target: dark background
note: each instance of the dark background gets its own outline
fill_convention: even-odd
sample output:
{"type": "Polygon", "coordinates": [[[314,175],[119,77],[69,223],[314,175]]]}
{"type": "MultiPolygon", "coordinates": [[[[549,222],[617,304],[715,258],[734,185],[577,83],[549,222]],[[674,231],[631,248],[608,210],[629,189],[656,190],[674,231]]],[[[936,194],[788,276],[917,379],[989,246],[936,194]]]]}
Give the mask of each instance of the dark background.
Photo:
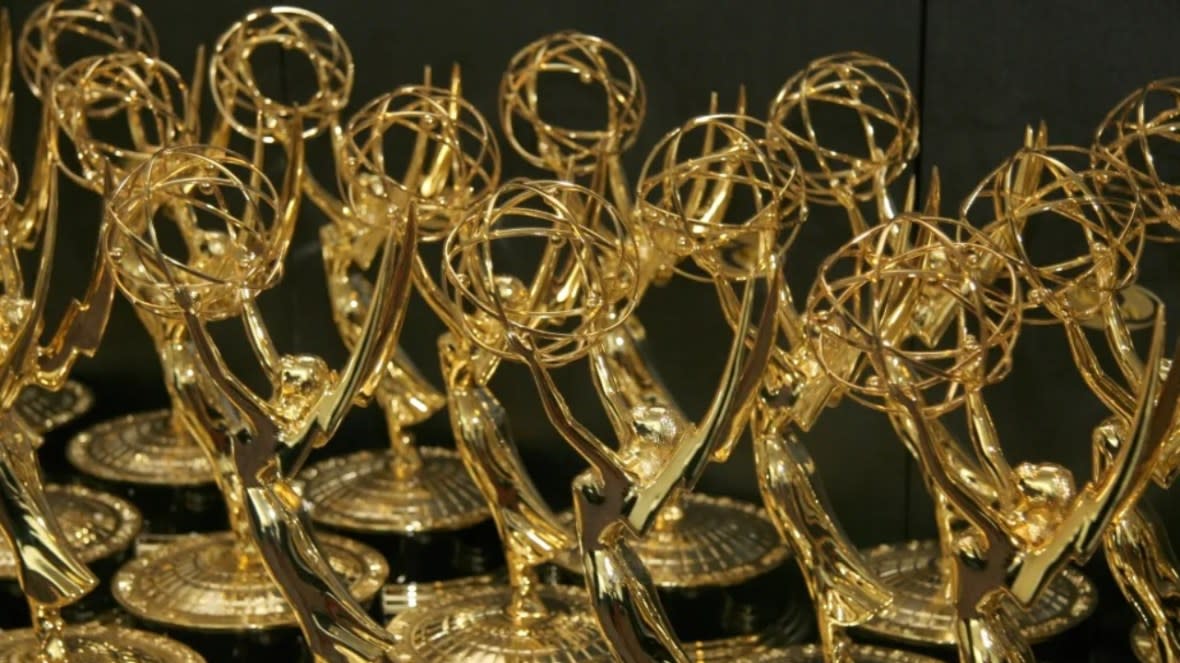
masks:
{"type": "MultiPolygon", "coordinates": [[[[1088,144],[1105,112],[1134,89],[1155,78],[1180,74],[1174,39],[1180,27],[1180,3],[1162,0],[1088,1],[824,2],[668,0],[645,2],[378,2],[306,0],[298,4],[332,21],[351,48],[357,65],[351,109],[401,84],[420,81],[424,64],[444,73],[453,62],[462,66],[465,95],[498,128],[496,97],[501,73],[514,51],[548,32],[570,28],[605,37],[631,56],[641,73],[649,96],[646,119],[636,145],[624,158],[630,176],[638,175],[646,151],[669,129],[706,110],[710,91],[718,91],[725,105],[745,83],[753,115],[761,115],[782,83],[811,59],[843,50],[860,50],[888,60],[906,77],[919,101],[922,151],[913,168],[924,177],[936,165],[942,173],[944,213],[952,215],[963,195],[1020,144],[1024,126],[1045,120],[1053,142],[1088,144]]],[[[866,545],[934,534],[923,484],[882,417],[850,403],[826,414],[806,437],[839,514],[855,542],[866,545]]],[[[1013,376],[987,394],[1011,458],[1062,462],[1082,481],[1090,474],[1090,431],[1104,413],[1078,377],[1059,329],[1032,330],[1021,338],[1013,376]]],[[[699,417],[712,394],[729,336],[709,290],[679,280],[650,293],[639,309],[663,376],[689,413],[699,417]]],[[[339,361],[345,356],[330,318],[315,232],[324,219],[306,207],[284,283],[263,299],[275,338],[286,352],[315,352],[339,361]]],[[[80,364],[74,375],[96,389],[98,402],[89,422],[166,404],[155,352],[128,305],[120,300],[100,354],[80,364]]],[[[494,384],[513,417],[514,430],[536,474],[556,503],[567,502],[565,484],[581,465],[556,437],[537,405],[534,388],[521,369],[504,367],[494,384]]],[[[198,44],[209,44],[250,6],[233,0],[189,2],[142,0],[141,5],[158,30],[163,58],[187,74],[198,44]]],[[[99,217],[97,197],[65,182],[55,298],[59,302],[81,290],[92,256],[99,217]]],[[[819,260],[848,236],[842,212],[816,206],[790,257],[789,273],[797,301],[804,298],[819,260]]],[[[437,384],[435,345],[441,326],[420,301],[415,301],[402,343],[437,384]]],[[[1150,246],[1140,280],[1174,305],[1179,295],[1180,247],[1150,246]]],[[[726,465],[712,468],[701,484],[702,490],[757,499],[748,443],[726,465]]],[[[380,416],[372,409],[355,412],[341,436],[323,452],[384,444],[380,416]]],[[[19,81],[13,152],[26,173],[38,115],[35,101],[19,81]]],[[[594,429],[608,434],[584,371],[571,369],[560,376],[568,398],[594,429]]],[[[423,442],[450,445],[447,419],[440,415],[417,429],[423,442]]],[[[1174,530],[1180,530],[1179,496],[1149,495],[1174,530]]],[[[312,169],[328,181],[332,166],[322,138],[312,148],[312,169]]],[[[503,140],[506,176],[534,174],[503,140]]],[[[7,2],[18,27],[36,3],[7,2]]],[[[1115,652],[1122,648],[1120,626],[1111,631],[1115,652]]],[[[1103,606],[1122,604],[1106,587],[1103,606]]],[[[298,88],[297,72],[288,68],[286,84],[298,88]]],[[[207,99],[202,118],[207,123],[214,111],[207,99]]]]}

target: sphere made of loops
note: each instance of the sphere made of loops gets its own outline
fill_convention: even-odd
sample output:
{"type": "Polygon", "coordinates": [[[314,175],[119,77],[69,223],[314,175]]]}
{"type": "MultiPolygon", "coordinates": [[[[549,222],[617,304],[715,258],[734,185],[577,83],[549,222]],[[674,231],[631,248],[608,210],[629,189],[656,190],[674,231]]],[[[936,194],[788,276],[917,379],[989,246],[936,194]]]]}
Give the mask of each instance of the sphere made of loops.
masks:
{"type": "Polygon", "coordinates": [[[501,157],[493,131],[476,108],[447,89],[422,86],[405,86],[372,101],[354,114],[346,127],[342,154],[337,158],[339,185],[363,223],[384,223],[388,216],[386,208],[415,203],[420,241],[439,241],[475,207],[481,205],[499,184],[501,157]],[[423,148],[421,158],[414,160],[411,154],[387,154],[392,145],[409,145],[423,148]],[[442,179],[426,177],[441,163],[445,163],[442,179]],[[400,176],[392,172],[411,162],[415,169],[400,176]],[[399,134],[413,137],[410,141],[393,139],[399,134]]]}
{"type": "Polygon", "coordinates": [[[774,127],[745,116],[719,114],[696,117],[664,137],[650,153],[641,172],[636,194],[636,217],[656,251],[676,262],[678,273],[695,279],[697,275],[683,268],[678,260],[688,257],[711,278],[742,280],[764,273],[776,254],[790,245],[806,216],[805,189],[798,157],[774,127]]]}
{"type": "Polygon", "coordinates": [[[772,102],[769,115],[771,124],[780,126],[802,161],[809,199],[827,204],[845,204],[847,197],[864,200],[872,196],[875,179],[883,172],[885,183],[891,182],[902,173],[919,148],[919,120],[915,101],[905,78],[889,63],[869,55],[849,51],[814,60],[787,81],[772,102]],[[855,150],[840,147],[850,137],[859,136],[864,146],[855,150]],[[850,116],[855,116],[855,126],[832,127],[833,122],[846,122],[850,116]],[[838,131],[849,135],[833,135],[838,131]]]}
{"type": "Polygon", "coordinates": [[[209,320],[236,316],[243,302],[275,283],[281,262],[275,235],[277,216],[282,206],[274,186],[251,162],[233,152],[208,145],[165,148],[132,170],[108,198],[101,247],[121,290],[137,305],[167,318],[182,314],[176,295],[181,287],[190,294],[196,314],[209,320]]]}
{"type": "Polygon", "coordinates": [[[504,184],[487,202],[484,209],[453,230],[444,243],[444,289],[465,334],[483,348],[502,358],[520,359],[505,335],[509,330],[542,365],[554,367],[582,358],[597,340],[626,320],[638,300],[639,264],[638,246],[614,208],[602,197],[588,189],[567,182],[515,180],[504,184]]]}
{"type": "Polygon", "coordinates": [[[1025,298],[1026,322],[1052,324],[1067,319],[1086,319],[1095,316],[1114,293],[1134,283],[1146,233],[1133,175],[1116,161],[1095,158],[1095,152],[1071,146],[1051,146],[1036,148],[1023,148],[988,175],[964,201],[959,215],[995,238],[1021,265],[1028,290],[1025,298]]]}
{"type": "Polygon", "coordinates": [[[602,157],[620,154],[634,144],[646,110],[646,96],[644,86],[634,63],[616,46],[598,37],[567,31],[547,36],[526,46],[511,59],[500,86],[500,117],[503,130],[510,144],[521,156],[534,166],[563,174],[584,174],[592,172],[602,157]],[[583,85],[600,87],[605,107],[605,126],[590,128],[570,128],[543,116],[544,95],[537,90],[553,74],[572,76],[583,85]],[[534,134],[536,145],[527,146],[519,132],[526,129],[534,134]]]}
{"type": "MultiPolygon", "coordinates": [[[[314,12],[292,7],[275,7],[252,11],[222,34],[216,44],[209,66],[210,88],[217,108],[236,131],[249,138],[273,139],[283,123],[299,116],[304,138],[310,138],[328,129],[348,102],[354,80],[354,61],[348,46],[332,24],[314,12]],[[276,100],[263,91],[251,60],[256,49],[276,45],[286,52],[305,57],[314,73],[316,90],[309,98],[300,100],[276,100]]],[[[278,69],[278,62],[266,64],[265,69],[278,69]]]]}
{"type": "Polygon", "coordinates": [[[805,323],[811,351],[829,375],[848,390],[849,397],[877,410],[890,410],[888,379],[900,381],[922,396],[924,410],[935,417],[957,408],[965,398],[964,387],[980,387],[1000,381],[1010,372],[1012,351],[1020,331],[1022,307],[1016,263],[985,237],[958,221],[906,214],[863,233],[826,258],[807,300],[805,323]],[[916,308],[947,297],[955,303],[953,326],[936,344],[927,345],[910,335],[909,323],[916,308]],[[998,267],[999,273],[983,277],[982,271],[998,267]],[[878,349],[885,361],[878,361],[878,349]]]}
{"type": "Polygon", "coordinates": [[[68,158],[61,154],[62,142],[58,141],[59,163],[67,174],[82,186],[94,189],[101,188],[104,168],[111,166],[115,181],[122,179],[128,170],[164,147],[198,142],[199,126],[196,117],[188,117],[188,88],[182,76],[169,65],[140,52],[122,52],[79,60],[65,69],[52,84],[48,100],[59,127],[72,144],[75,154],[68,158]],[[130,144],[114,144],[105,136],[96,135],[92,122],[101,126],[120,118],[126,121],[127,132],[122,141],[130,144]]]}
{"type": "Polygon", "coordinates": [[[66,48],[70,52],[81,52],[88,56],[127,51],[141,51],[154,58],[159,57],[159,45],[155,30],[139,7],[128,0],[50,0],[41,4],[23,25],[19,39],[18,58],[22,76],[34,95],[39,98],[61,71],[71,63],[62,60],[61,50],[66,48]]]}
{"type": "Polygon", "coordinates": [[[1128,96],[1109,113],[1097,130],[1094,145],[1101,158],[1120,163],[1132,173],[1138,186],[1149,238],[1159,241],[1180,241],[1180,178],[1176,174],[1174,165],[1180,157],[1176,145],[1180,119],[1180,78],[1170,78],[1152,82],[1128,96]]]}

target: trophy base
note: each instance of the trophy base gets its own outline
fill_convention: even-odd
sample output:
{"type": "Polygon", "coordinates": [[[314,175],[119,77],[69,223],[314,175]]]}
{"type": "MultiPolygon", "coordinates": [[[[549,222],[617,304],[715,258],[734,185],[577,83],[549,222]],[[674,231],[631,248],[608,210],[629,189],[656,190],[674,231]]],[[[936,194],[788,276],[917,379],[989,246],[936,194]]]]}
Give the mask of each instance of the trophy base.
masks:
{"type": "Polygon", "coordinates": [[[39,433],[44,434],[66,425],[82,416],[92,407],[94,400],[93,392],[87,387],[75,381],[70,380],[66,382],[62,389],[55,392],[34,385],[26,388],[20,393],[14,406],[17,413],[39,433]]]}
{"type": "Polygon", "coordinates": [[[392,451],[363,451],[326,460],[311,467],[300,475],[301,493],[311,505],[310,514],[316,523],[342,531],[372,534],[407,534],[464,529],[488,519],[490,515],[485,501],[456,452],[436,447],[418,447],[423,465],[413,476],[399,477],[394,473],[392,451]]]}
{"type": "Polygon", "coordinates": [[[1165,663],[1155,643],[1143,623],[1137,622],[1133,627],[1130,636],[1130,643],[1131,649],[1137,660],[1143,663],[1165,663]]]}
{"type": "MultiPolygon", "coordinates": [[[[688,589],[736,585],[762,575],[782,564],[791,554],[764,510],[751,504],[723,497],[689,493],[681,499],[682,516],[664,529],[653,528],[645,537],[634,541],[633,548],[643,562],[655,585],[661,588],[688,589]]],[[[582,564],[575,554],[558,556],[557,562],[569,571],[581,574],[582,564]]],[[[559,516],[567,523],[573,523],[573,514],[567,512],[559,516]]]]}
{"type": "MultiPolygon", "coordinates": [[[[64,633],[66,659],[72,663],[204,663],[204,658],[186,646],[162,636],[124,627],[92,624],[67,627],[64,633]]],[[[39,644],[32,628],[0,633],[0,663],[37,663],[42,660],[39,655],[39,644]]]]}
{"type": "Polygon", "coordinates": [[[169,412],[165,410],[133,414],[97,424],[73,437],[66,447],[66,457],[87,484],[119,495],[139,505],[144,517],[144,529],[157,535],[185,531],[214,531],[228,528],[222,498],[213,480],[207,456],[198,444],[186,437],[176,435],[171,427],[169,412]]]}
{"type": "MultiPolygon", "coordinates": [[[[112,592],[119,605],[140,622],[169,629],[173,633],[185,631],[236,633],[297,626],[295,616],[256,552],[243,552],[231,532],[184,536],[128,562],[116,573],[112,582],[112,592]]],[[[369,605],[388,576],[388,567],[384,559],[368,546],[340,537],[320,534],[317,538],[331,565],[362,605],[369,605]]]]}
{"type": "Polygon", "coordinates": [[[549,663],[610,662],[614,659],[601,635],[585,591],[580,588],[560,585],[542,585],[537,592],[550,613],[547,618],[523,628],[513,623],[504,612],[511,596],[507,586],[495,586],[441,596],[425,605],[403,612],[388,627],[398,640],[397,659],[417,663],[457,663],[477,660],[483,663],[549,663]]]}
{"type": "MultiPolygon", "coordinates": [[[[748,663],[825,663],[822,646],[813,644],[786,648],[751,652],[735,651],[732,658],[722,659],[718,657],[709,661],[728,661],[748,663]]],[[[901,650],[868,645],[853,645],[851,649],[851,660],[855,663],[939,663],[937,659],[901,650]]]]}
{"type": "MultiPolygon", "coordinates": [[[[922,541],[903,544],[879,546],[865,553],[867,565],[894,594],[894,602],[874,619],[857,627],[873,634],[922,646],[954,647],[956,643],[954,606],[944,598],[945,592],[939,563],[940,549],[937,541],[922,541]]],[[[1075,568],[1067,567],[1052,579],[1038,600],[1021,615],[1023,636],[1031,643],[1039,642],[1066,631],[1087,618],[1096,607],[1097,596],[1094,584],[1075,568]]]]}
{"type": "Polygon", "coordinates": [[[107,481],[127,484],[169,486],[197,486],[213,482],[211,467],[204,451],[197,443],[186,436],[178,435],[172,428],[169,410],[160,410],[129,415],[98,424],[72,438],[67,447],[67,457],[71,464],[82,473],[107,481]]]}
{"type": "MultiPolygon", "coordinates": [[[[127,502],[114,496],[73,485],[51,485],[45,488],[47,500],[73,552],[100,578],[108,578],[126,557],[136,536],[140,533],[141,520],[137,510],[127,502]]],[[[0,629],[24,627],[29,624],[28,605],[17,578],[17,561],[13,549],[7,545],[0,545],[0,629]]],[[[88,621],[114,605],[108,591],[95,590],[61,610],[68,621],[88,621]]]]}

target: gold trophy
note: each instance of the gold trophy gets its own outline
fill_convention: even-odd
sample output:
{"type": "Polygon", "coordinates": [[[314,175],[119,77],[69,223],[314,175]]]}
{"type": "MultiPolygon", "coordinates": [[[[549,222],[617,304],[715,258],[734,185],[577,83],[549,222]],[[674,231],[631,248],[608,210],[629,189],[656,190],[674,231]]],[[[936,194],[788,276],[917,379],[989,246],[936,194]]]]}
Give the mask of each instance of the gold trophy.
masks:
{"type": "MultiPolygon", "coordinates": [[[[61,60],[59,49],[63,46],[77,48],[88,42],[99,50],[141,50],[155,54],[157,47],[154,31],[137,6],[122,0],[111,2],[83,1],[46,2],[39,6],[25,23],[19,42],[19,65],[26,82],[35,96],[42,99],[42,91],[68,63],[61,60]]],[[[48,391],[32,385],[22,393],[15,406],[24,418],[41,434],[64,426],[86,413],[93,406],[94,396],[90,389],[71,379],[59,391],[48,391]]],[[[5,17],[3,48],[5,52],[0,83],[0,96],[9,97],[12,74],[12,42],[10,28],[5,17]]],[[[5,120],[0,120],[6,127],[0,131],[5,136],[0,145],[8,145],[7,134],[12,126],[5,120]]],[[[1,105],[12,106],[10,99],[1,105]]]]}
{"type": "MultiPolygon", "coordinates": [[[[332,129],[339,185],[348,202],[335,198],[312,178],[305,180],[309,199],[318,203],[333,222],[321,231],[324,262],[335,321],[346,344],[354,346],[374,288],[366,272],[371,261],[374,238],[383,233],[381,207],[388,202],[416,207],[420,244],[439,243],[470,207],[478,205],[498,184],[501,157],[494,136],[480,113],[460,96],[459,70],[454,70],[449,88],[432,87],[428,68],[424,85],[404,86],[371,101],[355,113],[346,126],[332,129]],[[407,154],[387,154],[390,145],[408,145],[407,154]],[[407,164],[405,174],[390,173],[395,165],[407,164]]],[[[311,516],[317,523],[360,536],[418,535],[466,529],[489,518],[487,506],[456,452],[436,446],[419,447],[406,428],[426,420],[445,405],[445,398],[422,375],[401,349],[392,358],[379,387],[377,400],[385,415],[391,447],[383,451],[363,451],[318,462],[302,474],[302,493],[311,505],[311,516]]],[[[443,311],[435,277],[416,248],[414,278],[417,289],[434,309],[443,311]]]]}
{"type": "MultiPolygon", "coordinates": [[[[529,163],[570,181],[584,181],[587,187],[610,200],[623,216],[629,216],[637,203],[620,161],[622,153],[634,143],[645,113],[646,95],[638,70],[624,52],[603,39],[575,32],[560,32],[540,39],[520,50],[510,62],[500,85],[500,122],[511,146],[529,163]],[[607,110],[604,127],[568,128],[542,112],[547,95],[544,90],[558,76],[575,79],[588,90],[587,103],[604,104],[607,110]]],[[[656,520],[650,535],[633,543],[658,588],[688,590],[741,584],[778,567],[788,555],[764,511],[741,501],[688,491],[673,495],[656,520]]],[[[660,404],[668,418],[682,428],[692,424],[658,376],[645,347],[646,331],[637,316],[631,316],[603,341],[595,362],[603,363],[597,369],[611,374],[613,408],[629,412],[635,404],[660,404]]],[[[649,238],[646,230],[635,228],[641,255],[639,297],[650,283],[666,282],[684,250],[657,245],[658,238],[649,238]]],[[[582,573],[582,563],[574,556],[559,556],[556,561],[569,571],[582,573]]],[[[617,435],[629,434],[631,424],[611,413],[611,422],[617,435]]],[[[635,220],[643,225],[650,222],[641,215],[635,220]]],[[[744,113],[744,98],[736,112],[744,113]]],[[[562,516],[572,523],[573,514],[562,516]]]]}
{"type": "MultiPolygon", "coordinates": [[[[1151,477],[1151,464],[1158,460],[1180,390],[1180,378],[1160,387],[1158,376],[1149,372],[1135,396],[1133,427],[1103,432],[1109,454],[1092,479],[1077,490],[1065,469],[1049,463],[1011,465],[1004,457],[981,389],[1005,377],[1023,313],[1022,286],[1028,285],[1031,303],[1060,318],[1070,336],[1079,331],[1081,290],[1108,283],[1114,273],[1104,253],[1068,263],[1079,268],[1065,277],[1059,265],[1038,265],[1012,255],[964,223],[905,214],[881,229],[858,237],[826,261],[808,302],[817,357],[824,358],[851,346],[869,359],[843,383],[860,398],[888,413],[901,438],[918,458],[935,500],[945,558],[949,560],[956,640],[961,661],[1033,661],[1018,616],[1068,564],[1084,562],[1101,544],[1105,528],[1128,511],[1151,477]],[[904,342],[911,316],[923,307],[949,297],[955,301],[951,324],[935,344],[904,342]],[[960,408],[966,409],[971,444],[961,445],[939,419],[960,408]],[[981,280],[974,275],[990,272],[999,264],[1000,275],[981,280]]],[[[1039,204],[1007,210],[1014,231],[1039,204]]],[[[1150,356],[1157,362],[1162,341],[1162,319],[1157,317],[1150,356]]],[[[1057,208],[1066,214],[1077,210],[1080,198],[1057,208]]],[[[1114,245],[1088,234],[1094,248],[1114,245]]]]}
{"type": "MultiPolygon", "coordinates": [[[[23,388],[33,383],[52,391],[62,386],[73,363],[81,356],[93,354],[101,338],[113,298],[113,280],[99,260],[84,299],[73,301],[47,345],[40,345],[45,323],[42,319],[57,236],[57,166],[53,146],[56,130],[46,107],[28,199],[22,207],[15,204],[16,172],[5,151],[0,150],[0,245],[5,320],[3,344],[3,443],[0,447],[0,524],[31,612],[33,627],[0,634],[0,661],[137,661],[197,663],[203,660],[195,652],[163,637],[122,627],[93,624],[66,626],[61,609],[93,591],[99,582],[83,561],[127,548],[142,525],[138,513],[124,501],[88,491],[61,491],[52,503],[42,481],[36,455],[40,434],[12,408],[23,388]],[[36,249],[36,273],[27,283],[20,262],[21,248],[36,249]],[[68,532],[58,517],[70,521],[68,532]]],[[[8,37],[6,14],[3,21],[4,37],[8,37]]]]}
{"type": "MultiPolygon", "coordinates": [[[[204,447],[228,508],[232,531],[182,537],[137,557],[118,571],[113,582],[114,598],[135,618],[193,637],[212,634],[215,646],[249,646],[240,637],[252,633],[263,639],[273,629],[305,624],[310,646],[321,647],[322,639],[306,619],[307,600],[338,606],[342,621],[357,611],[334,577],[323,577],[325,557],[362,603],[375,596],[389,569],[374,550],[343,538],[323,536],[317,547],[304,527],[284,515],[263,535],[258,509],[278,491],[298,506],[294,493],[282,493],[283,471],[297,469],[308,449],[302,440],[313,431],[331,432],[345,406],[337,402],[330,418],[320,390],[351,394],[352,382],[343,386],[327,368],[312,358],[280,356],[270,343],[252,298],[276,282],[298,213],[303,146],[298,125],[292,122],[280,136],[291,146],[281,193],[264,176],[261,166],[216,146],[168,147],[132,171],[110,196],[101,244],[109,269],[154,339],[164,365],[174,406],[189,435],[204,447]],[[273,402],[247,401],[240,383],[225,376],[225,367],[211,362],[218,356],[191,317],[197,314],[211,320],[238,318],[276,391],[273,402]],[[275,540],[287,536],[281,543],[307,546],[305,557],[294,559],[275,540]],[[158,256],[160,243],[188,256],[186,261],[158,256]],[[212,385],[225,389],[232,383],[241,389],[218,396],[212,385]],[[289,576],[301,568],[308,572],[301,582],[289,576]],[[306,585],[322,578],[314,591],[306,585]]],[[[278,139],[278,127],[264,133],[278,139]]],[[[355,366],[343,375],[356,379],[355,366]]]]}

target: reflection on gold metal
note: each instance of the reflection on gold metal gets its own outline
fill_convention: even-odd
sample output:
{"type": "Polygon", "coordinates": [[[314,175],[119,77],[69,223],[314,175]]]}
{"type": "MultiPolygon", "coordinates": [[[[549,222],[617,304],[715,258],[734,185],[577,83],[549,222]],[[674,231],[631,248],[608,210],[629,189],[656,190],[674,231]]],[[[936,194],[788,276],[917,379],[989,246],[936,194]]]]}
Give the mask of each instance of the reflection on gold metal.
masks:
{"type": "MultiPolygon", "coordinates": [[[[1177,241],[1180,218],[1176,208],[1177,184],[1162,168],[1174,154],[1174,119],[1180,106],[1180,91],[1175,78],[1154,81],[1128,96],[1112,110],[1097,129],[1094,147],[1096,161],[1117,163],[1133,175],[1134,191],[1106,189],[1109,194],[1138,201],[1138,220],[1149,240],[1170,244],[1177,241]]],[[[1162,522],[1147,504],[1141,504],[1117,521],[1105,537],[1105,551],[1112,574],[1140,619],[1132,634],[1132,649],[1139,660],[1150,663],[1180,660],[1180,612],[1176,611],[1177,593],[1180,589],[1180,568],[1162,522]]],[[[1157,366],[1141,363],[1126,338],[1111,337],[1111,348],[1131,379],[1142,379],[1141,372],[1156,372],[1157,366]]],[[[1171,487],[1180,465],[1174,429],[1170,434],[1168,451],[1154,470],[1155,482],[1162,487],[1171,487]]],[[[1125,430],[1129,424],[1128,413],[1124,408],[1111,407],[1113,417],[1099,429],[1125,430]]],[[[1115,305],[1103,318],[1118,335],[1126,325],[1124,307],[1115,305]]],[[[1118,292],[1142,294],[1154,307],[1159,299],[1136,283],[1118,292]]],[[[1105,436],[1096,431],[1096,455],[1103,459],[1110,454],[1100,446],[1105,436]]],[[[1171,365],[1164,361],[1157,369],[1166,375],[1171,365]]]]}
{"type": "Polygon", "coordinates": [[[257,605],[262,612],[275,603],[276,586],[288,604],[287,623],[297,621],[318,660],[378,660],[388,646],[389,635],[366,616],[332,567],[356,570],[351,587],[372,597],[389,570],[366,550],[361,562],[331,561],[332,551],[319,546],[290,482],[312,448],[328,441],[354,400],[370,396],[398,331],[409,284],[408,244],[414,239],[412,218],[390,225],[378,278],[379,287],[355,352],[342,372],[335,372],[316,356],[280,354],[271,341],[254,298],[276,283],[297,214],[303,144],[298,128],[290,125],[284,135],[290,140],[287,171],[280,194],[255,164],[221,148],[202,146],[166,148],[139,166],[112,192],[100,247],[116,279],[156,341],[180,418],[208,453],[229,510],[233,534],[208,535],[166,546],[123,568],[115,578],[116,599],[141,619],[169,621],[186,628],[224,629],[228,620],[236,624],[257,605]],[[205,323],[237,319],[274,393],[266,399],[254,393],[227,367],[205,323]],[[208,597],[197,614],[185,608],[195,593],[208,597]],[[165,576],[175,581],[150,592],[148,585],[165,576]],[[182,259],[162,247],[184,246],[182,259]],[[274,584],[257,581],[263,568],[274,584]]]}
{"type": "Polygon", "coordinates": [[[14,407],[17,413],[28,422],[35,431],[41,435],[65,426],[87,413],[94,403],[94,394],[88,387],[74,380],[68,380],[60,390],[52,391],[43,389],[34,385],[23,390],[14,407]]]}
{"type": "MultiPolygon", "coordinates": [[[[1180,378],[1161,385],[1157,374],[1150,372],[1132,390],[1130,424],[1121,430],[1104,430],[1100,444],[1106,453],[1093,478],[1077,489],[1067,471],[1050,463],[1009,465],[1003,453],[981,391],[1005,375],[1025,304],[1019,299],[1022,279],[1034,289],[1045,284],[1044,274],[1010,257],[995,244],[961,224],[933,218],[906,215],[853,241],[826,261],[808,302],[817,357],[851,346],[869,359],[846,385],[888,413],[899,435],[917,457],[936,504],[943,555],[949,561],[959,659],[973,662],[1034,660],[1013,612],[1029,604],[1067,564],[1085,562],[1102,542],[1103,530],[1128,511],[1151,478],[1151,465],[1161,457],[1166,430],[1180,395],[1180,378]],[[903,342],[908,313],[935,298],[932,294],[953,297],[958,303],[949,332],[934,345],[903,342]],[[971,446],[961,447],[939,420],[958,407],[966,408],[971,446]],[[1001,261],[1002,277],[986,283],[975,278],[979,265],[1001,261]],[[903,241],[890,243],[890,234],[899,234],[903,241]]],[[[1041,301],[1061,304],[1047,308],[1060,318],[1072,341],[1080,326],[1065,294],[1080,284],[1069,282],[1045,293],[1041,301]]],[[[1148,366],[1159,361],[1162,325],[1157,321],[1148,366]]],[[[1113,381],[1078,361],[1087,382],[1113,381]]],[[[1009,211],[1013,229],[1036,206],[1009,211]]],[[[1101,284],[1114,277],[1100,260],[1097,275],[1101,284]]]]}
{"type": "MultiPolygon", "coordinates": [[[[160,637],[106,626],[66,627],[60,609],[93,590],[98,581],[75,550],[96,556],[126,548],[140,526],[139,515],[121,500],[107,500],[87,491],[65,491],[56,505],[71,523],[65,532],[43,487],[35,449],[40,445],[37,432],[14,409],[22,391],[31,385],[53,390],[62,388],[76,359],[94,352],[105,328],[113,297],[112,275],[98,262],[83,300],[73,300],[47,343],[42,345],[44,311],[57,236],[57,165],[55,154],[56,129],[46,109],[38,139],[28,199],[19,205],[10,198],[16,189],[15,174],[5,150],[0,149],[0,177],[12,179],[0,182],[0,280],[4,288],[0,300],[6,321],[0,337],[2,376],[0,393],[0,530],[14,552],[15,574],[30,605],[34,628],[5,635],[0,647],[0,660],[62,661],[74,653],[88,652],[94,661],[200,661],[200,657],[183,646],[160,637]],[[26,279],[20,263],[20,249],[35,250],[35,273],[26,279]],[[105,537],[94,536],[94,541],[79,541],[77,535],[97,535],[104,525],[110,528],[105,537]],[[142,657],[144,643],[150,642],[151,655],[142,657]]],[[[0,52],[4,53],[3,85],[10,84],[12,39],[6,11],[0,13],[0,52]]],[[[10,98],[6,87],[0,97],[10,98]]]]}
{"type": "MultiPolygon", "coordinates": [[[[429,69],[425,85],[403,86],[364,105],[343,128],[333,127],[337,175],[345,201],[334,198],[312,177],[305,178],[305,191],[333,221],[321,231],[324,262],[335,322],[347,345],[354,346],[374,292],[370,271],[375,240],[386,230],[387,211],[416,207],[420,242],[438,242],[459,221],[468,208],[479,204],[499,182],[500,156],[494,136],[480,113],[461,97],[459,73],[454,71],[449,89],[431,86],[429,69]],[[391,145],[412,145],[408,154],[386,154],[391,145]],[[393,166],[405,163],[405,173],[392,174],[393,166]]],[[[384,452],[362,452],[342,458],[329,459],[312,467],[302,476],[304,496],[312,503],[312,516],[317,522],[353,531],[397,533],[462,529],[487,519],[487,507],[456,452],[438,447],[419,448],[405,428],[426,420],[445,404],[445,398],[421,374],[404,352],[399,351],[388,365],[376,395],[385,416],[391,448],[384,452]]],[[[415,250],[415,286],[449,323],[435,279],[419,251],[415,250]]]]}

